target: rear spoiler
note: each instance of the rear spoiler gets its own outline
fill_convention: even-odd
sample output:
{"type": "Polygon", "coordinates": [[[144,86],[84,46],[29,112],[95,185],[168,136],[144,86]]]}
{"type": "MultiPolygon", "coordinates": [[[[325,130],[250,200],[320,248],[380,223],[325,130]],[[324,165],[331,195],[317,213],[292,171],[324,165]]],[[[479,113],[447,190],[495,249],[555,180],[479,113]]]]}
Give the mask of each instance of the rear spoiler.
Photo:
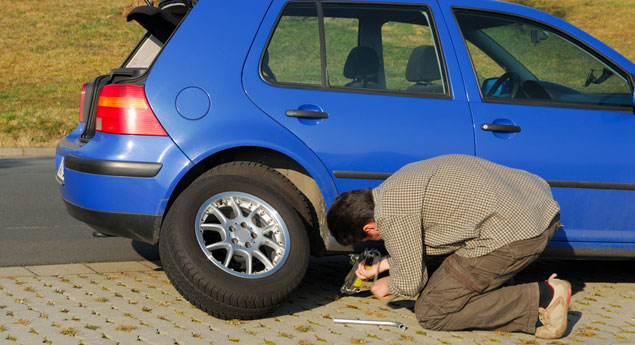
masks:
{"type": "Polygon", "coordinates": [[[165,43],[188,12],[195,4],[197,0],[164,0],[159,3],[158,7],[150,6],[151,5],[135,7],[127,16],[127,21],[136,21],[152,35],[156,37],[160,42],[165,43]]]}

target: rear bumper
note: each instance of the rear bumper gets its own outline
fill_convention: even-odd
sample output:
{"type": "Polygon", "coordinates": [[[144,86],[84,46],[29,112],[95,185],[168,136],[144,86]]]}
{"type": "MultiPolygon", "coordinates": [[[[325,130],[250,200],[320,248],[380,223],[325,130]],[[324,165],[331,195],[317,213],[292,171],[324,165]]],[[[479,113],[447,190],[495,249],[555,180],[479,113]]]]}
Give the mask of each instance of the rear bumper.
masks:
{"type": "Polygon", "coordinates": [[[68,213],[75,218],[85,223],[95,230],[105,234],[133,239],[152,244],[158,243],[159,232],[162,220],[162,216],[152,215],[106,212],[84,208],[64,200],[65,205],[68,213]]]}
{"type": "Polygon", "coordinates": [[[87,143],[83,143],[69,135],[57,145],[56,162],[60,192],[69,214],[102,233],[134,239],[150,243],[157,243],[161,222],[174,188],[191,166],[190,161],[169,137],[160,137],[120,135],[97,133],[93,139],[87,143]]]}

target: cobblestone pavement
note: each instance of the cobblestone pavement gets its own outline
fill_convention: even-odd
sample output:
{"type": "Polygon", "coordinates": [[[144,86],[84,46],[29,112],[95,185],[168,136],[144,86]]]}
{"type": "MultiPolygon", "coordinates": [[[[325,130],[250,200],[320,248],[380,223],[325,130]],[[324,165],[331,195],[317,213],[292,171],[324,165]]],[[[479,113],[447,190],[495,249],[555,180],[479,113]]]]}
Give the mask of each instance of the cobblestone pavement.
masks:
{"type": "Polygon", "coordinates": [[[312,259],[308,276],[298,293],[272,315],[261,320],[247,321],[216,319],[193,307],[171,286],[160,266],[151,262],[129,262],[0,268],[0,344],[303,344],[551,344],[635,344],[635,264],[631,261],[568,261],[542,260],[529,267],[516,278],[516,282],[545,280],[552,271],[571,281],[574,293],[569,314],[569,327],[565,337],[556,341],[536,339],[533,335],[517,333],[474,331],[458,332],[437,332],[424,330],[419,327],[411,310],[413,302],[401,301],[393,305],[371,298],[366,290],[353,297],[338,297],[337,292],[349,268],[345,255],[312,259]],[[334,317],[401,321],[409,328],[405,332],[393,327],[333,324],[334,317]]]}

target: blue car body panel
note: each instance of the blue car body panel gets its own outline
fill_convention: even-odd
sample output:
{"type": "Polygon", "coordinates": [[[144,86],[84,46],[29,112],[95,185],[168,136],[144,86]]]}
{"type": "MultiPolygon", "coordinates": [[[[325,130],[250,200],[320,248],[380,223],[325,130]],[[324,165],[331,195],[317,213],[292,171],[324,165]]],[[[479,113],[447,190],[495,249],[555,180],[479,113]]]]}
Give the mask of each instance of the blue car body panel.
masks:
{"type": "Polygon", "coordinates": [[[80,172],[65,168],[65,183],[60,188],[63,198],[70,203],[89,209],[110,212],[155,215],[162,215],[164,211],[171,192],[191,163],[169,137],[134,136],[97,133],[91,141],[77,149],[68,148],[58,145],[57,152],[58,161],[64,155],[71,154],[77,157],[108,161],[141,162],[155,162],[162,163],[161,169],[155,177],[147,178],[102,175],[80,172]]]}
{"type": "Polygon", "coordinates": [[[238,23],[235,18],[224,15],[228,11],[242,12],[245,4],[237,2],[202,2],[183,24],[156,62],[146,82],[146,91],[150,104],[162,125],[182,150],[195,164],[218,152],[237,147],[260,147],[275,150],[295,160],[309,172],[325,195],[334,200],[337,194],[332,179],[314,154],[294,136],[271,120],[249,100],[243,89],[240,77],[249,44],[238,46],[232,42],[251,42],[268,5],[266,1],[253,1],[253,11],[247,11],[238,23]],[[208,115],[194,122],[180,116],[175,106],[175,96],[185,87],[197,86],[210,94],[211,106],[208,115]],[[215,36],[215,45],[201,45],[194,38],[215,36]],[[182,63],[186,60],[190,73],[171,67],[182,63]],[[216,46],[231,46],[238,49],[219,51],[216,46]],[[218,35],[219,32],[232,32],[232,35],[218,35]]]}
{"type": "MultiPolygon", "coordinates": [[[[351,189],[376,186],[381,181],[357,180],[349,178],[338,178],[336,172],[351,172],[355,173],[374,172],[391,173],[407,163],[432,157],[446,153],[474,154],[473,123],[468,106],[462,79],[456,60],[452,54],[444,56],[452,95],[446,98],[413,97],[396,94],[375,94],[359,90],[341,89],[299,88],[265,82],[259,74],[259,60],[286,1],[274,1],[268,15],[263,22],[246,62],[243,77],[245,89],[250,98],[266,113],[296,136],[320,158],[335,180],[339,193],[351,189]],[[289,117],[285,115],[286,110],[302,109],[308,105],[330,115],[325,119],[308,119],[289,117]]],[[[441,46],[452,46],[447,33],[442,27],[439,34],[441,46]]],[[[422,5],[435,9],[437,5],[435,1],[421,1],[422,5]]],[[[326,198],[328,204],[333,201],[334,195],[326,198]]],[[[340,71],[330,71],[330,73],[343,73],[340,71]]]]}
{"type": "MultiPolygon", "coordinates": [[[[97,133],[87,144],[78,139],[84,129],[83,122],[57,146],[56,166],[69,154],[80,159],[107,161],[162,163],[158,175],[151,177],[114,176],[65,169],[61,194],[65,201],[80,208],[108,213],[148,215],[162,217],[181,180],[198,164],[223,151],[239,148],[260,148],[278,152],[297,163],[314,179],[327,207],[344,190],[376,187],[387,176],[409,162],[449,153],[461,153],[479,156],[508,166],[528,170],[551,182],[554,197],[560,204],[564,230],[557,233],[549,248],[558,253],[589,256],[632,256],[635,251],[635,156],[630,151],[635,145],[635,117],[632,112],[538,104],[511,104],[484,100],[464,41],[453,11],[458,8],[508,14],[539,22],[570,35],[627,72],[632,82],[635,74],[635,64],[588,34],[558,18],[531,8],[497,1],[449,0],[395,0],[391,4],[421,4],[429,9],[436,28],[449,88],[447,95],[432,97],[341,89],[303,88],[266,82],[260,74],[260,60],[287,0],[255,0],[247,3],[234,1],[200,1],[179,27],[154,63],[144,83],[148,102],[168,136],[154,137],[97,133]],[[285,111],[302,109],[328,112],[326,119],[305,119],[286,116],[285,111]],[[479,129],[483,123],[509,124],[523,128],[519,133],[495,133],[479,129]]],[[[373,0],[365,3],[386,3],[373,0]]]]}
{"type": "MultiPolygon", "coordinates": [[[[568,183],[570,188],[552,188],[554,196],[561,206],[562,222],[566,227],[555,235],[553,241],[573,242],[622,243],[635,249],[635,190],[592,189],[572,186],[577,182],[617,183],[628,189],[635,184],[635,157],[630,151],[635,144],[635,117],[632,113],[597,109],[565,108],[561,106],[506,104],[483,101],[479,87],[479,83],[474,74],[470,59],[452,12],[454,8],[474,8],[474,2],[457,0],[444,2],[443,11],[454,40],[456,52],[463,70],[476,130],[476,155],[505,165],[530,171],[549,181],[558,181],[568,183]],[[478,130],[482,123],[511,123],[522,128],[520,133],[502,134],[478,130]]],[[[561,30],[581,41],[632,74],[633,64],[610,48],[573,26],[555,17],[530,8],[499,2],[484,2],[478,4],[478,9],[526,17],[561,30]]]]}

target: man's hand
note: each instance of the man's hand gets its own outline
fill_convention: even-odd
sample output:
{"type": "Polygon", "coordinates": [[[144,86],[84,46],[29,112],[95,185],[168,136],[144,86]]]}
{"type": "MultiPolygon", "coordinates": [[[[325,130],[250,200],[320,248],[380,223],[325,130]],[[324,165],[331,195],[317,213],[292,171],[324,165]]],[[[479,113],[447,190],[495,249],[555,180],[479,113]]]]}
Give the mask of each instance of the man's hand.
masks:
{"type": "Polygon", "coordinates": [[[377,273],[378,275],[379,263],[372,264],[368,270],[365,266],[368,264],[364,261],[362,261],[358,266],[358,267],[355,273],[359,279],[366,280],[374,278],[377,273]]]}
{"type": "Polygon", "coordinates": [[[381,299],[388,299],[391,295],[388,286],[389,276],[378,279],[371,288],[371,292],[376,298],[381,299]]]}
{"type": "Polygon", "coordinates": [[[388,260],[385,258],[378,262],[374,264],[369,268],[365,268],[366,262],[361,262],[357,269],[355,273],[356,273],[357,277],[363,280],[373,279],[377,274],[385,271],[389,269],[388,260]]]}

